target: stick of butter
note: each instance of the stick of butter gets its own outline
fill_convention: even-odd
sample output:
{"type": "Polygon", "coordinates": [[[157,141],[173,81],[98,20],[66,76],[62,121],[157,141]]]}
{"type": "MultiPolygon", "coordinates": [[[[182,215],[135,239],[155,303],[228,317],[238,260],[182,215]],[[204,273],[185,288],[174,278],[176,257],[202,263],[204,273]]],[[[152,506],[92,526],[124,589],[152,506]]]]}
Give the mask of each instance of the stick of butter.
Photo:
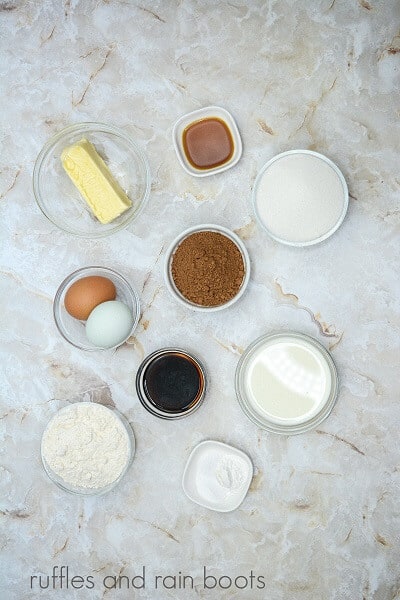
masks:
{"type": "Polygon", "coordinates": [[[97,152],[93,144],[85,138],[75,144],[64,149],[61,156],[62,164],[66,172],[99,221],[104,224],[111,222],[132,206],[132,202],[118,183],[114,178],[106,164],[97,152]]]}

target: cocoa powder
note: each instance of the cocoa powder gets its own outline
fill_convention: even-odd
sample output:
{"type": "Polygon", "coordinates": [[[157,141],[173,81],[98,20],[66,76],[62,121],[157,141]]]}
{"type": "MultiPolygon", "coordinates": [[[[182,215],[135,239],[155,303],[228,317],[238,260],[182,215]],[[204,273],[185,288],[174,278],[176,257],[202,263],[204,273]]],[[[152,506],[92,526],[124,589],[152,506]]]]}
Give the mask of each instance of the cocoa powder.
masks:
{"type": "Polygon", "coordinates": [[[245,271],[244,261],[240,250],[236,244],[226,236],[221,233],[210,231],[204,231],[191,234],[181,242],[173,256],[171,268],[172,277],[177,288],[184,297],[195,304],[206,307],[218,306],[226,303],[234,297],[238,292],[244,279],[245,271]]]}

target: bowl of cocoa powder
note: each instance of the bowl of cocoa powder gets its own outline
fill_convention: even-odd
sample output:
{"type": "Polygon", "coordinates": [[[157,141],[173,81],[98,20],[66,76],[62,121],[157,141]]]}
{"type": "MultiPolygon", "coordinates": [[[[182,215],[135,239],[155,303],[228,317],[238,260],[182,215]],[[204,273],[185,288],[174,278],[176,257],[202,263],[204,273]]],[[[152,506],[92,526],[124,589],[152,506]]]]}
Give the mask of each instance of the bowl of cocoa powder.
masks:
{"type": "Polygon", "coordinates": [[[167,249],[164,271],[167,288],[177,301],[193,310],[210,312],[227,308],[237,301],[244,293],[250,278],[250,259],[246,248],[241,239],[227,228],[213,224],[206,224],[189,228],[180,234],[167,249]]]}

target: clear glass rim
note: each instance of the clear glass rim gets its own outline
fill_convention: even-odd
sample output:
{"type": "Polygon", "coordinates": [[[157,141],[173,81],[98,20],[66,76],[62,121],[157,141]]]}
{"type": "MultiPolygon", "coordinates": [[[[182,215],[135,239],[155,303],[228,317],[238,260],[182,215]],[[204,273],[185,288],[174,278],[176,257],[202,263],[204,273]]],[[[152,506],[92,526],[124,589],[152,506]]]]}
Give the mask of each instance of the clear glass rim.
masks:
{"type": "Polygon", "coordinates": [[[330,353],[321,343],[314,338],[305,334],[290,330],[288,331],[276,331],[260,336],[247,347],[241,357],[237,365],[235,375],[235,388],[238,401],[243,411],[250,420],[262,429],[274,433],[285,435],[293,435],[307,432],[315,428],[328,417],[337,401],[339,385],[338,375],[336,366],[330,353]],[[331,388],[329,396],[319,413],[309,420],[303,423],[292,425],[279,425],[270,421],[266,418],[264,419],[254,411],[247,399],[243,380],[244,372],[247,367],[248,362],[256,350],[268,340],[283,338],[290,337],[308,342],[320,352],[326,361],[331,375],[331,388]]]}
{"type": "Polygon", "coordinates": [[[57,411],[49,420],[43,432],[41,440],[40,454],[42,466],[48,478],[59,488],[71,494],[79,496],[99,496],[107,493],[115,488],[125,475],[133,462],[136,450],[136,443],[133,429],[127,418],[117,409],[113,407],[94,402],[85,402],[71,402],[57,411]],[[107,486],[97,489],[93,488],[89,491],[79,490],[70,486],[54,473],[44,458],[42,446],[44,436],[51,422],[56,415],[72,406],[74,404],[84,404],[88,405],[97,404],[113,412],[120,421],[128,435],[130,446],[130,453],[129,458],[124,468],[116,480],[107,486]]]}
{"type": "Polygon", "coordinates": [[[314,151],[303,149],[294,149],[277,154],[264,164],[257,176],[254,183],[252,193],[252,206],[257,222],[264,231],[274,240],[285,245],[295,247],[305,247],[315,245],[324,241],[334,234],[342,224],[347,213],[349,201],[348,188],[347,184],[342,172],[334,162],[324,155],[314,151]],[[330,166],[335,172],[339,178],[343,189],[343,207],[339,218],[333,227],[320,237],[304,242],[298,242],[287,240],[276,235],[270,231],[260,216],[257,206],[256,198],[259,185],[263,175],[268,168],[276,161],[286,156],[296,154],[302,154],[311,155],[322,160],[330,166]]]}
{"type": "Polygon", "coordinates": [[[153,352],[144,359],[137,370],[136,377],[136,393],[143,407],[152,415],[162,419],[172,421],[181,419],[189,416],[195,412],[203,403],[206,393],[208,385],[208,379],[206,371],[202,362],[190,352],[184,349],[176,347],[166,347],[153,352]],[[203,379],[203,387],[201,395],[196,402],[190,409],[183,412],[175,413],[168,413],[162,411],[149,402],[144,391],[143,380],[144,374],[146,369],[153,360],[160,356],[171,353],[180,353],[185,355],[195,363],[199,370],[203,379]]]}
{"type": "Polygon", "coordinates": [[[175,238],[167,249],[164,264],[164,278],[166,286],[171,295],[182,305],[194,311],[210,313],[219,311],[228,308],[238,301],[244,294],[249,284],[251,268],[251,264],[249,254],[245,245],[238,235],[226,227],[214,224],[201,224],[186,229],[175,238]],[[210,307],[198,305],[185,298],[177,288],[173,279],[171,269],[173,256],[179,245],[188,237],[194,233],[203,232],[209,232],[221,233],[231,240],[238,248],[241,253],[244,265],[245,272],[241,286],[236,295],[224,304],[210,307]]]}
{"type": "Polygon", "coordinates": [[[76,237],[94,239],[105,237],[124,229],[141,214],[147,203],[150,194],[151,180],[150,170],[148,160],[145,154],[133,140],[120,128],[98,122],[83,122],[65,127],[50,138],[44,145],[38,155],[34,165],[32,183],[34,196],[37,204],[43,215],[52,223],[61,230],[76,237]],[[114,135],[121,138],[131,146],[142,165],[145,176],[145,191],[141,200],[137,208],[121,223],[106,230],[99,230],[95,232],[78,232],[53,218],[47,213],[41,192],[40,180],[42,165],[48,154],[57,142],[68,134],[78,131],[93,131],[93,130],[114,135]]]}
{"type": "Polygon", "coordinates": [[[61,283],[58,288],[53,301],[53,316],[57,329],[60,334],[68,343],[77,348],[89,352],[115,350],[126,342],[135,330],[140,320],[140,301],[138,293],[122,275],[111,268],[99,266],[87,266],[79,269],[68,275],[61,283]],[[85,347],[75,342],[66,334],[59,317],[61,298],[64,291],[75,278],[79,275],[83,277],[92,270],[100,270],[102,275],[106,276],[110,274],[122,280],[132,298],[135,308],[134,322],[131,330],[128,336],[121,342],[114,346],[109,348],[93,347],[85,347]]]}

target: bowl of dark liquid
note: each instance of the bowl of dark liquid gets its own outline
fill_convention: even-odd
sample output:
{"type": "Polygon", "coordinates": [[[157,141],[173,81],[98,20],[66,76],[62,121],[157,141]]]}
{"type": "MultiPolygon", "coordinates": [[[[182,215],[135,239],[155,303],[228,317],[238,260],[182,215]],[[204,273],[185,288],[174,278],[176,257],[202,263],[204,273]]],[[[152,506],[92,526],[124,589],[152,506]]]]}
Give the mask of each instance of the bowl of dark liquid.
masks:
{"type": "Polygon", "coordinates": [[[157,417],[170,420],[185,417],[197,410],[204,398],[206,386],[206,375],[203,367],[197,358],[183,350],[175,348],[165,348],[157,351],[148,356],[139,367],[136,378],[136,389],[140,401],[147,411],[157,417]]]}

